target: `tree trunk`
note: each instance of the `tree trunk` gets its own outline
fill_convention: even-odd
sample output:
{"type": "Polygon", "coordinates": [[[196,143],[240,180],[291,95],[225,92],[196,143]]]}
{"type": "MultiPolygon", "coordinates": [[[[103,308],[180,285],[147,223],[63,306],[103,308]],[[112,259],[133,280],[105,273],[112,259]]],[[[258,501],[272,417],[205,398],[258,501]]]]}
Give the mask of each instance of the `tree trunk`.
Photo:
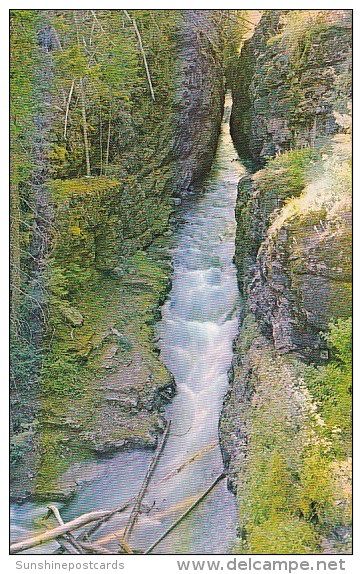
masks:
{"type": "Polygon", "coordinates": [[[140,50],[143,60],[151,95],[153,101],[155,101],[155,95],[151,77],[147,60],[143,45],[142,38],[140,33],[135,19],[130,16],[127,10],[123,10],[127,18],[132,24],[136,34],[138,41],[140,50]]]}
{"type": "Polygon", "coordinates": [[[112,110],[111,103],[110,106],[109,113],[108,128],[107,143],[106,150],[105,167],[104,171],[104,175],[107,175],[109,162],[110,141],[111,133],[111,126],[112,110]]]}
{"type": "Polygon", "coordinates": [[[103,172],[103,131],[102,114],[102,110],[101,103],[100,101],[99,108],[99,128],[100,132],[99,137],[100,157],[100,176],[102,176],[103,172]]]}
{"type": "MultiPolygon", "coordinates": [[[[90,151],[88,136],[87,119],[86,108],[86,101],[84,87],[83,77],[82,76],[79,78],[80,96],[81,103],[82,123],[84,144],[86,164],[86,176],[91,176],[90,151]]],[[[79,35],[79,26],[78,22],[77,11],[73,9],[73,17],[75,25],[76,31],[78,49],[81,47],[81,43],[79,35]]]]}
{"type": "Polygon", "coordinates": [[[80,78],[79,82],[80,88],[81,104],[82,118],[82,122],[84,141],[85,154],[86,164],[86,175],[89,176],[91,175],[90,152],[88,136],[87,122],[86,109],[85,97],[84,88],[83,78],[80,78]]]}
{"type": "Polygon", "coordinates": [[[64,138],[66,141],[67,137],[67,129],[69,113],[70,105],[73,92],[74,88],[74,80],[72,80],[71,86],[67,100],[66,104],[66,108],[64,124],[64,138]]]}

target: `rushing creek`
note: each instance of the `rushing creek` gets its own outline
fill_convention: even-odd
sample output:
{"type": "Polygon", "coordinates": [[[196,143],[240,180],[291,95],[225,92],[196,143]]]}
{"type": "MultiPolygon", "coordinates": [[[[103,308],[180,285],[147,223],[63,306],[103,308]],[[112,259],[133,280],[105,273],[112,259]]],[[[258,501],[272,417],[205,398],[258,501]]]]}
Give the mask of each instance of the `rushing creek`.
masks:
{"type": "MultiPolygon", "coordinates": [[[[229,132],[230,99],[228,98],[216,157],[203,194],[188,200],[180,210],[180,224],[175,234],[173,253],[174,272],[172,289],[162,310],[162,319],[158,326],[158,333],[162,359],[173,374],[177,385],[177,394],[165,410],[165,416],[172,421],[169,437],[142,504],[142,511],[129,541],[131,548],[143,552],[188,508],[222,471],[223,465],[218,440],[218,422],[223,399],[228,385],[228,373],[232,358],[232,344],[238,329],[239,294],[237,286],[236,271],[233,261],[236,223],[234,213],[238,181],[244,170],[237,157],[229,132]]],[[[155,548],[154,553],[229,553],[235,533],[237,514],[235,497],[227,490],[226,480],[220,482],[205,500],[167,537],[155,548]]],[[[152,455],[151,451],[133,450],[119,453],[96,463],[97,473],[69,503],[59,505],[64,520],[69,520],[85,512],[100,509],[111,509],[138,492],[152,455]]],[[[29,531],[34,531],[34,519],[45,515],[45,506],[26,503],[12,507],[14,539],[29,535],[29,531]]],[[[116,550],[129,514],[123,513],[105,524],[98,532],[98,543],[116,550]]],[[[39,553],[51,552],[58,546],[51,543],[32,550],[39,553]]]]}

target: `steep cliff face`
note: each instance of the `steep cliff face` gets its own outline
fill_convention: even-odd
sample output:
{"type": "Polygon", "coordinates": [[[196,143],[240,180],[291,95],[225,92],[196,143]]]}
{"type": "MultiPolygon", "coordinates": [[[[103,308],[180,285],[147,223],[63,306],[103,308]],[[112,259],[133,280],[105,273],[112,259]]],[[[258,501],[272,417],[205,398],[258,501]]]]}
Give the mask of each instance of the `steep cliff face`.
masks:
{"type": "MultiPolygon", "coordinates": [[[[348,355],[351,339],[349,318],[351,314],[351,235],[350,142],[335,142],[334,152],[312,162],[309,181],[297,197],[290,197],[280,208],[270,209],[270,182],[276,188],[285,174],[277,176],[272,162],[247,182],[241,181],[242,194],[247,190],[252,197],[248,202],[239,198],[237,259],[244,299],[242,324],[235,344],[229,391],[224,403],[220,424],[220,436],[231,487],[237,492],[240,508],[240,551],[255,552],[349,552],[351,423],[351,359],[344,363],[340,358],[348,355]],[[291,529],[301,534],[295,539],[282,534],[291,529]],[[325,334],[332,328],[338,332],[333,340],[325,334]],[[314,489],[317,483],[324,484],[324,491],[314,489]],[[292,524],[289,516],[298,516],[292,524]]],[[[290,165],[295,152],[288,153],[290,165]]]]}
{"type": "Polygon", "coordinates": [[[249,293],[250,308],[255,315],[263,329],[271,333],[276,350],[283,353],[298,352],[307,360],[318,360],[323,357],[325,345],[320,336],[320,331],[326,331],[331,320],[349,317],[351,310],[351,242],[351,214],[347,205],[335,210],[332,217],[325,214],[323,210],[298,214],[288,219],[274,232],[269,233],[258,254],[256,272],[249,293]]]}
{"type": "Polygon", "coordinates": [[[216,149],[223,114],[224,96],[224,86],[221,27],[214,12],[210,10],[182,10],[180,19],[176,32],[178,56],[175,75],[174,122],[174,134],[171,153],[176,160],[176,184],[173,192],[179,196],[183,196],[200,184],[210,169],[216,149]]]}
{"type": "MultiPolygon", "coordinates": [[[[244,301],[243,317],[247,319],[241,326],[240,336],[236,342],[230,395],[226,400],[221,427],[223,440],[227,443],[230,432],[223,425],[230,425],[229,414],[233,420],[234,430],[231,434],[237,436],[241,412],[248,408],[245,404],[252,395],[250,380],[253,370],[251,365],[256,343],[250,331],[245,335],[248,321],[252,320],[256,330],[276,353],[282,355],[291,354],[306,362],[326,363],[329,356],[326,341],[321,333],[327,331],[331,321],[348,318],[351,313],[351,206],[350,183],[350,139],[347,135],[338,137],[333,146],[333,153],[320,155],[316,152],[295,150],[270,161],[264,169],[240,180],[236,214],[237,223],[236,262],[238,266],[239,282],[244,301]],[[291,182],[291,172],[295,177],[291,182]]],[[[227,459],[240,458],[240,449],[245,457],[247,440],[241,435],[239,447],[225,450],[227,459]]]]}
{"type": "Polygon", "coordinates": [[[327,137],[339,131],[339,127],[335,120],[334,112],[346,113],[348,100],[351,95],[351,10],[317,10],[313,11],[283,10],[266,10],[254,35],[242,48],[233,86],[233,98],[234,104],[231,120],[232,135],[241,156],[248,155],[259,164],[279,152],[298,146],[313,145],[318,137],[327,137]]]}
{"type": "Polygon", "coordinates": [[[319,15],[310,11],[266,11],[251,40],[243,46],[239,63],[239,74],[234,81],[232,133],[240,153],[245,156],[245,151],[264,168],[240,180],[236,210],[237,228],[235,257],[243,300],[243,320],[235,345],[229,392],[225,399],[220,424],[220,435],[231,488],[237,493],[240,509],[240,552],[349,552],[349,493],[351,376],[349,359],[344,363],[341,357],[349,357],[351,301],[351,153],[349,105],[350,32],[348,11],[326,11],[319,15]],[[325,494],[313,488],[313,481],[324,485],[325,494]]]}

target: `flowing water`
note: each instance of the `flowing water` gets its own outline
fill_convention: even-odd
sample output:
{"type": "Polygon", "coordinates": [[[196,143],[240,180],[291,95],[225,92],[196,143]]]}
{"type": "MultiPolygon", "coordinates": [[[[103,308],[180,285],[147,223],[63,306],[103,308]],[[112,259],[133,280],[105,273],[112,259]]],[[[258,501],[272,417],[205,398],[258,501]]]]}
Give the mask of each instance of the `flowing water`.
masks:
{"type": "MultiPolygon", "coordinates": [[[[180,214],[181,222],[175,234],[173,287],[162,310],[162,319],[158,327],[162,359],[173,374],[177,384],[177,394],[166,410],[166,417],[172,420],[169,438],[142,505],[142,512],[129,541],[130,546],[143,552],[188,508],[222,471],[223,467],[218,440],[218,422],[224,394],[228,385],[227,375],[232,359],[232,344],[238,328],[239,295],[233,258],[236,227],[234,213],[238,181],[244,170],[236,155],[229,132],[230,99],[227,100],[217,154],[203,194],[187,201],[180,214]]],[[[237,519],[236,500],[227,489],[225,479],[210,494],[170,535],[155,548],[154,553],[228,553],[235,534],[237,519]]],[[[152,456],[148,451],[134,450],[97,462],[97,478],[89,482],[75,498],[61,508],[62,516],[67,520],[91,510],[112,508],[137,493],[152,456]]],[[[125,513],[109,522],[99,531],[100,544],[117,549],[117,536],[121,537],[127,518],[125,513]]],[[[25,531],[30,528],[29,520],[44,514],[44,507],[25,504],[13,507],[15,528],[25,531]]],[[[46,551],[42,546],[37,552],[52,551],[53,546],[49,544],[46,551]]]]}

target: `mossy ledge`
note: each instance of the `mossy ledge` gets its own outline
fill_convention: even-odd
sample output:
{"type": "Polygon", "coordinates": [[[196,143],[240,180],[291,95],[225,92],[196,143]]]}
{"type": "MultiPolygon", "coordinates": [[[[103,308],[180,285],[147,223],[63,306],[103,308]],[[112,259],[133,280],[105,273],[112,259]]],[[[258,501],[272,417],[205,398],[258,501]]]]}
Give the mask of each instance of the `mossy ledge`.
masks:
{"type": "MultiPolygon", "coordinates": [[[[128,182],[105,178],[85,178],[76,180],[54,181],[50,186],[56,215],[48,282],[50,288],[48,346],[41,374],[42,396],[38,418],[34,422],[37,450],[37,459],[34,495],[39,498],[64,498],[74,493],[82,481],[82,464],[78,465],[78,476],[67,469],[93,455],[101,455],[132,446],[154,448],[159,433],[165,424],[159,409],[175,392],[174,380],[160,361],[154,333],[154,324],[159,318],[159,308],[169,291],[172,268],[169,255],[171,205],[166,201],[159,201],[158,217],[147,218],[148,210],[128,211],[129,220],[123,217],[121,226],[117,206],[125,206],[128,182]]],[[[21,437],[17,438],[17,447],[21,448],[21,437]]]]}

